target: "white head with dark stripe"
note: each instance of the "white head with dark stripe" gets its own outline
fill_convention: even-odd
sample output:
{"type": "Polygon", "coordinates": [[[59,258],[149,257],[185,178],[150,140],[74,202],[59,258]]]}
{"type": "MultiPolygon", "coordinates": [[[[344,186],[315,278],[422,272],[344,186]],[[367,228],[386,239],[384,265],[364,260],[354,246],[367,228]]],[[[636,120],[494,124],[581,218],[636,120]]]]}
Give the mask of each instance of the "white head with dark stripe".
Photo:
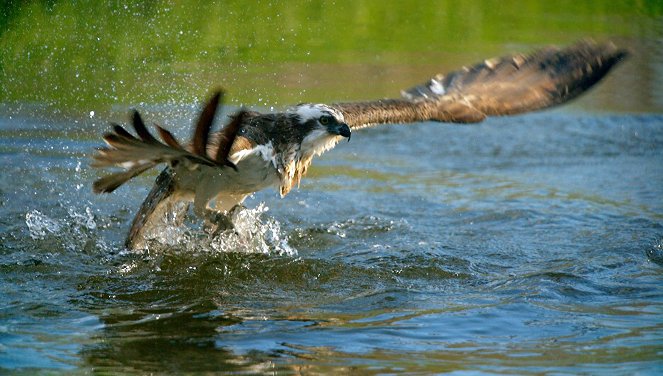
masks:
{"type": "Polygon", "coordinates": [[[322,104],[300,104],[290,109],[288,112],[296,116],[300,127],[305,133],[301,146],[301,152],[306,155],[318,155],[334,146],[342,137],[351,138],[351,131],[349,127],[345,122],[343,114],[336,109],[330,106],[322,104]]]}

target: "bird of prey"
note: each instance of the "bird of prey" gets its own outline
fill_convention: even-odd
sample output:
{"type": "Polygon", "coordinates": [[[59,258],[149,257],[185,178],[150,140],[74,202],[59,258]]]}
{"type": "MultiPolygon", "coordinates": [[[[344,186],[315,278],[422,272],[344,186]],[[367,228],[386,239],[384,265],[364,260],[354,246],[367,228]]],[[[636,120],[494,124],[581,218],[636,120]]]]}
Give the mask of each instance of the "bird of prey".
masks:
{"type": "Polygon", "coordinates": [[[155,184],[135,216],[125,243],[128,248],[143,248],[151,230],[168,218],[183,218],[188,211],[188,205],[193,201],[193,212],[211,225],[229,223],[229,217],[249,194],[270,187],[275,187],[283,198],[303,178],[314,157],[332,148],[342,139],[350,139],[352,131],[375,125],[392,123],[403,124],[426,121],[461,123],[480,122],[488,116],[512,115],[546,108],[564,103],[580,95],[599,81],[620,61],[627,56],[627,52],[611,43],[581,41],[565,48],[546,47],[527,55],[517,54],[488,60],[444,75],[440,74],[422,84],[402,92],[401,98],[348,103],[318,104],[299,104],[282,112],[265,114],[243,110],[230,117],[229,123],[218,132],[210,132],[222,92],[216,92],[205,106],[197,121],[191,142],[187,145],[180,144],[170,132],[156,125],[161,142],[149,132],[138,112],[133,111],[132,122],[136,135],[113,123],[111,132],[103,136],[108,147],[97,149],[92,166],[97,167],[120,167],[121,171],[96,180],[93,185],[94,193],[110,193],[132,178],[162,163],[168,165],[156,179],[155,184]]]}

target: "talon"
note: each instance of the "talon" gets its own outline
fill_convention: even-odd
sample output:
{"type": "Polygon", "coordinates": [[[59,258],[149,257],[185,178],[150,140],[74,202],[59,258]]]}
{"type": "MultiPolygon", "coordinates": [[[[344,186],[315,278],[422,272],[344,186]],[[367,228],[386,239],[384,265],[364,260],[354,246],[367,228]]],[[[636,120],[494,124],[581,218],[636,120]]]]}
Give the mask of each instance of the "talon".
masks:
{"type": "Polygon", "coordinates": [[[232,219],[231,212],[225,213],[211,210],[207,212],[206,217],[211,235],[215,236],[221,232],[234,229],[234,225],[232,219]]]}

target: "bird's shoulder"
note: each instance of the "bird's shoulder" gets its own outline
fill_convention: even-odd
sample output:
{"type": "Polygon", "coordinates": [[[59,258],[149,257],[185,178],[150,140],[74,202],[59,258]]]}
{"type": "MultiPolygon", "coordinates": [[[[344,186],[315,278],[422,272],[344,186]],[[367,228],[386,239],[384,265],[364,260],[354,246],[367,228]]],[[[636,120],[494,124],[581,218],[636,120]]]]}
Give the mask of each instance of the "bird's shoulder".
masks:
{"type": "Polygon", "coordinates": [[[249,112],[238,132],[238,137],[244,138],[247,142],[241,141],[240,144],[245,144],[250,143],[250,147],[270,144],[276,148],[280,148],[294,139],[294,134],[296,131],[294,123],[291,115],[283,112],[275,113],[269,113],[249,112]]]}
{"type": "MultiPolygon", "coordinates": [[[[254,111],[249,111],[245,113],[230,152],[232,154],[243,151],[250,151],[254,149],[268,146],[278,152],[285,147],[285,145],[290,137],[292,124],[287,113],[262,113],[254,111]]],[[[220,144],[222,136],[222,132],[216,132],[210,136],[209,146],[213,151],[220,144]]]]}

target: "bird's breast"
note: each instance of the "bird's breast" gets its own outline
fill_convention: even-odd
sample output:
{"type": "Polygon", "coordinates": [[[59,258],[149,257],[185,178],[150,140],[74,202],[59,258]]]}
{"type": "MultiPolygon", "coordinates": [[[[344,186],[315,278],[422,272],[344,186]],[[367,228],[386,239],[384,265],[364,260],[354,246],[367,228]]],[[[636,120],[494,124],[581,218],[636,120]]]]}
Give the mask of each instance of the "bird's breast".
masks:
{"type": "Polygon", "coordinates": [[[193,165],[180,164],[174,170],[174,174],[177,184],[178,190],[182,192],[193,192],[200,191],[201,185],[204,185],[205,191],[215,191],[219,193],[238,194],[250,194],[272,186],[279,186],[280,176],[272,151],[264,147],[239,152],[234,154],[228,159],[236,165],[237,170],[226,166],[209,166],[197,164],[193,165]]]}
{"type": "Polygon", "coordinates": [[[280,174],[272,160],[268,160],[259,154],[253,154],[243,158],[237,162],[237,171],[228,168],[225,174],[228,180],[228,186],[239,191],[248,193],[252,193],[269,187],[278,185],[280,181],[280,174]]]}

